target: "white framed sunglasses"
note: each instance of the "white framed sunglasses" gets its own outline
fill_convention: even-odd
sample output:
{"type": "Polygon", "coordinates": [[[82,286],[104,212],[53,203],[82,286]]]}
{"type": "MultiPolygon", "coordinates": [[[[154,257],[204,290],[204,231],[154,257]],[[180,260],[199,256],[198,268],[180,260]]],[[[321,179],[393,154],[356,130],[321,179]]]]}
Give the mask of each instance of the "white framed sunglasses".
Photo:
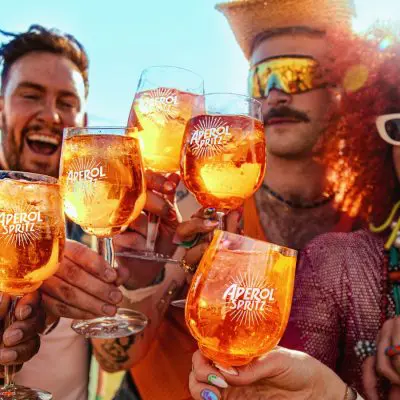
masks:
{"type": "Polygon", "coordinates": [[[376,120],[376,124],[379,134],[384,141],[392,145],[396,146],[400,146],[400,112],[395,114],[388,114],[379,116],[376,120]]]}

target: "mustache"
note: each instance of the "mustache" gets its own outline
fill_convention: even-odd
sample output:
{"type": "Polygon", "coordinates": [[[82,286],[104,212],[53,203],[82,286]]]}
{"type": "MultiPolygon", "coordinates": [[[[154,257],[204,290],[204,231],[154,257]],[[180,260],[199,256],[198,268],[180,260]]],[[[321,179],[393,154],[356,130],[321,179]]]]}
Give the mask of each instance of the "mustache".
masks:
{"type": "Polygon", "coordinates": [[[286,106],[281,106],[283,107],[275,108],[271,108],[264,116],[264,121],[268,121],[269,119],[276,118],[287,118],[296,119],[304,122],[308,122],[310,121],[307,115],[307,114],[304,113],[286,106]]]}
{"type": "Polygon", "coordinates": [[[35,124],[22,129],[22,135],[24,135],[24,136],[29,132],[39,132],[43,130],[47,130],[51,132],[53,134],[57,136],[61,136],[61,138],[63,134],[63,130],[60,128],[53,126],[35,124]]]}

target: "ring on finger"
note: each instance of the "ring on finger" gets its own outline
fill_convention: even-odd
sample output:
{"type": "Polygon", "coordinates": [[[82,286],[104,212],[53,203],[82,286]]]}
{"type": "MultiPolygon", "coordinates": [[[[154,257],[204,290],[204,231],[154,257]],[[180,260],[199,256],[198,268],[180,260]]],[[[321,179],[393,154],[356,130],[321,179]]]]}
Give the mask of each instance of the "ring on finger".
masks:
{"type": "Polygon", "coordinates": [[[400,345],[390,345],[392,346],[388,346],[385,350],[385,354],[389,357],[393,357],[399,355],[400,355],[400,345]]]}

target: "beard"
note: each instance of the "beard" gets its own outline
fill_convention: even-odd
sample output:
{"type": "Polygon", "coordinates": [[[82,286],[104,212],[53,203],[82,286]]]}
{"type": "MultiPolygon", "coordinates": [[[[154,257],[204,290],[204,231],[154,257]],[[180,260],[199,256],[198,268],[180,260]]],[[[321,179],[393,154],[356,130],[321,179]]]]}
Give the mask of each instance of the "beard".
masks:
{"type": "MultiPolygon", "coordinates": [[[[20,171],[47,175],[58,178],[59,172],[59,160],[56,161],[50,157],[47,159],[32,157],[32,150],[29,150],[25,137],[30,130],[38,129],[36,125],[32,125],[21,130],[20,137],[20,144],[17,143],[17,135],[16,131],[8,126],[5,117],[2,115],[2,138],[1,136],[3,154],[6,165],[2,167],[14,171],[20,171]]],[[[62,134],[57,131],[60,135],[62,134]]]]}
{"type": "Polygon", "coordinates": [[[7,168],[11,170],[18,171],[22,171],[21,156],[23,143],[22,140],[19,147],[15,139],[15,134],[13,130],[9,130],[6,121],[4,114],[2,117],[1,140],[3,155],[7,165],[2,166],[3,168],[7,168]]]}

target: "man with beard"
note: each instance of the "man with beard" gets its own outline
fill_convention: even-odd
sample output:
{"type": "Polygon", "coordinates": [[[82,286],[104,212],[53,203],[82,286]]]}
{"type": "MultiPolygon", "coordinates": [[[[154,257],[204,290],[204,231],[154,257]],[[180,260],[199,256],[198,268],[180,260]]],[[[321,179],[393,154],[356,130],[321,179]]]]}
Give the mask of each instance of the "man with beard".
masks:
{"type": "MultiPolygon", "coordinates": [[[[3,65],[1,80],[0,115],[2,139],[1,169],[26,171],[58,177],[63,128],[69,126],[83,126],[87,123],[85,110],[88,91],[88,58],[82,45],[70,35],[65,35],[34,25],[26,32],[12,36],[11,40],[0,48],[3,65]]],[[[96,253],[78,242],[67,241],[64,258],[57,273],[42,284],[40,289],[48,325],[59,322],[52,332],[42,337],[42,346],[37,356],[25,364],[22,370],[16,376],[16,382],[22,385],[47,389],[58,399],[69,400],[86,400],[89,374],[89,347],[86,339],[70,329],[71,320],[65,318],[82,319],[114,315],[123,296],[118,287],[127,277],[127,270],[119,268],[119,275],[96,253]]]]}

